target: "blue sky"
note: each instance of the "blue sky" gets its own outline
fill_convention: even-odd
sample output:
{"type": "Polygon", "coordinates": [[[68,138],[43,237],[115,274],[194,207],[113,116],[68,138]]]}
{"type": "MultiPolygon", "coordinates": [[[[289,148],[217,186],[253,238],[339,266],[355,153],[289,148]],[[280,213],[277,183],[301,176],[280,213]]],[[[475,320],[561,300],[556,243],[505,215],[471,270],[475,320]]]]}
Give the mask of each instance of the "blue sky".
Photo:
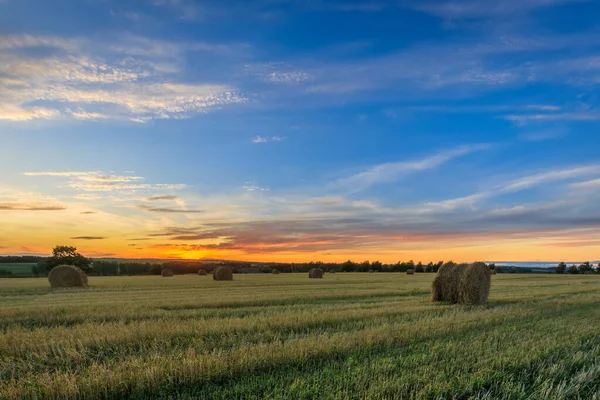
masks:
{"type": "Polygon", "coordinates": [[[548,260],[593,258],[600,241],[600,186],[598,85],[600,81],[600,3],[580,0],[434,1],[355,2],[314,0],[214,1],[169,0],[127,1],[94,0],[49,2],[4,0],[0,2],[0,207],[0,253],[47,253],[52,244],[71,242],[92,255],[206,257],[271,260],[362,259],[548,260]]]}

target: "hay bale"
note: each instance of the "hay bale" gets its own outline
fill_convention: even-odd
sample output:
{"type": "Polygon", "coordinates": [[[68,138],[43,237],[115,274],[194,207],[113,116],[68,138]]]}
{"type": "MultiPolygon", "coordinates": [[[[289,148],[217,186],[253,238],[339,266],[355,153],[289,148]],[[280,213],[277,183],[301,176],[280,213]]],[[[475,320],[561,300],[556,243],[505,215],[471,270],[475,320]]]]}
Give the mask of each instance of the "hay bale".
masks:
{"type": "Polygon", "coordinates": [[[52,288],[67,288],[80,287],[84,288],[87,287],[87,275],[78,267],[70,265],[60,265],[53,268],[47,276],[52,288]]]}
{"type": "Polygon", "coordinates": [[[480,305],[485,304],[489,295],[490,285],[490,270],[484,263],[464,264],[458,265],[453,263],[449,263],[442,266],[432,284],[432,301],[447,301],[455,304],[476,305],[480,305]]]}
{"type": "Polygon", "coordinates": [[[161,271],[161,276],[164,277],[173,277],[174,275],[173,271],[170,269],[166,268],[161,271]]]}
{"type": "Polygon", "coordinates": [[[309,271],[309,278],[322,278],[324,274],[324,272],[322,269],[318,268],[314,268],[309,271]]]}
{"type": "Polygon", "coordinates": [[[334,269],[332,269],[328,272],[331,274],[332,274],[336,273],[336,270],[334,269]]]}
{"type": "Polygon", "coordinates": [[[415,270],[413,269],[407,269],[406,272],[407,275],[413,275],[415,274],[415,270]]]}
{"type": "Polygon", "coordinates": [[[280,271],[277,269],[272,269],[272,274],[280,274],[280,271]]]}
{"type": "Polygon", "coordinates": [[[496,275],[497,273],[498,272],[494,269],[490,269],[490,274],[492,275],[496,275]]]}
{"type": "Polygon", "coordinates": [[[208,272],[207,271],[203,269],[199,269],[198,271],[198,275],[203,276],[209,275],[208,274],[208,272]]]}
{"type": "Polygon", "coordinates": [[[218,266],[213,272],[213,279],[219,281],[232,281],[233,279],[233,273],[231,268],[226,266],[218,266]]]}
{"type": "Polygon", "coordinates": [[[593,271],[585,271],[584,274],[587,275],[592,275],[593,273],[593,271]]]}

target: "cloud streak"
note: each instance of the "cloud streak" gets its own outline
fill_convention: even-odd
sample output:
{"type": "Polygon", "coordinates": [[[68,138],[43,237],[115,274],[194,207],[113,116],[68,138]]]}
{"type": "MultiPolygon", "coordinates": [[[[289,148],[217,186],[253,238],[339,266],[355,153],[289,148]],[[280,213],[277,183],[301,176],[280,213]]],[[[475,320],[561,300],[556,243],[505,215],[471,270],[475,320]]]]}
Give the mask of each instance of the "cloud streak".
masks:
{"type": "Polygon", "coordinates": [[[369,168],[369,169],[346,178],[343,178],[334,183],[334,187],[347,189],[353,192],[360,191],[376,184],[394,182],[406,175],[413,173],[425,171],[436,168],[456,158],[464,156],[482,150],[488,149],[491,145],[483,144],[462,146],[455,149],[443,151],[419,160],[384,163],[369,168]]]}

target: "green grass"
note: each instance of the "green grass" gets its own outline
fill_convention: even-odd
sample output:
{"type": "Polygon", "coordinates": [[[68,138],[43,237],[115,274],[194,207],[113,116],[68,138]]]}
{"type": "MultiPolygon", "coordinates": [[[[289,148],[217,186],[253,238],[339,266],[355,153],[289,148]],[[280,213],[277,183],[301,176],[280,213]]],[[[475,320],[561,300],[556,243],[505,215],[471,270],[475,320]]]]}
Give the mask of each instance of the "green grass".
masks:
{"type": "Polygon", "coordinates": [[[463,307],[429,302],[429,288],[433,275],[329,273],[321,280],[309,280],[305,274],[255,275],[236,275],[233,282],[217,282],[208,277],[190,275],[168,278],[154,277],[89,277],[90,289],[51,291],[46,279],[0,279],[0,399],[63,398],[300,399],[600,399],[600,276],[502,275],[492,276],[492,290],[487,307],[463,307]]]}
{"type": "Polygon", "coordinates": [[[0,263],[0,270],[4,270],[9,271],[15,276],[32,276],[32,267],[36,265],[36,263],[0,263]]]}

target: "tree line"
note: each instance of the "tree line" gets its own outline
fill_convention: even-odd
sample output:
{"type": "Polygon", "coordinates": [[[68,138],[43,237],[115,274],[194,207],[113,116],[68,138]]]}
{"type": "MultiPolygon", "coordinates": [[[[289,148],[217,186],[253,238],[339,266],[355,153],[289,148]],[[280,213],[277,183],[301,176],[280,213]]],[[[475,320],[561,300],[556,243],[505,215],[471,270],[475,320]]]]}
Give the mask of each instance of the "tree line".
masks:
{"type": "Polygon", "coordinates": [[[560,274],[566,274],[564,273],[573,274],[600,274],[600,263],[596,266],[595,266],[589,262],[585,262],[579,265],[580,266],[575,265],[567,266],[567,264],[561,261],[555,269],[555,273],[560,274]]]}
{"type": "MultiPolygon", "coordinates": [[[[100,260],[93,260],[80,254],[74,246],[56,246],[52,251],[52,256],[46,258],[37,256],[12,256],[0,257],[0,263],[37,263],[31,267],[33,276],[47,275],[56,266],[64,264],[77,266],[90,275],[111,276],[160,275],[162,270],[167,268],[178,274],[197,273],[199,269],[204,269],[210,273],[216,266],[225,264],[232,268],[234,273],[254,272],[263,273],[270,273],[275,269],[285,273],[298,272],[306,272],[313,268],[320,268],[327,272],[405,272],[412,269],[415,273],[436,273],[445,262],[443,261],[425,263],[412,261],[387,264],[377,261],[355,262],[351,260],[341,263],[331,263],[316,261],[305,263],[261,263],[227,262],[216,264],[193,261],[169,261],[162,263],[123,262],[100,260]]],[[[562,261],[553,271],[558,274],[585,274],[600,273],[600,264],[595,266],[589,262],[568,266],[562,261]]],[[[529,268],[501,267],[492,263],[485,265],[499,273],[519,273],[533,272],[529,268]]],[[[0,266],[0,276],[11,276],[10,271],[4,270],[0,266]]]]}

